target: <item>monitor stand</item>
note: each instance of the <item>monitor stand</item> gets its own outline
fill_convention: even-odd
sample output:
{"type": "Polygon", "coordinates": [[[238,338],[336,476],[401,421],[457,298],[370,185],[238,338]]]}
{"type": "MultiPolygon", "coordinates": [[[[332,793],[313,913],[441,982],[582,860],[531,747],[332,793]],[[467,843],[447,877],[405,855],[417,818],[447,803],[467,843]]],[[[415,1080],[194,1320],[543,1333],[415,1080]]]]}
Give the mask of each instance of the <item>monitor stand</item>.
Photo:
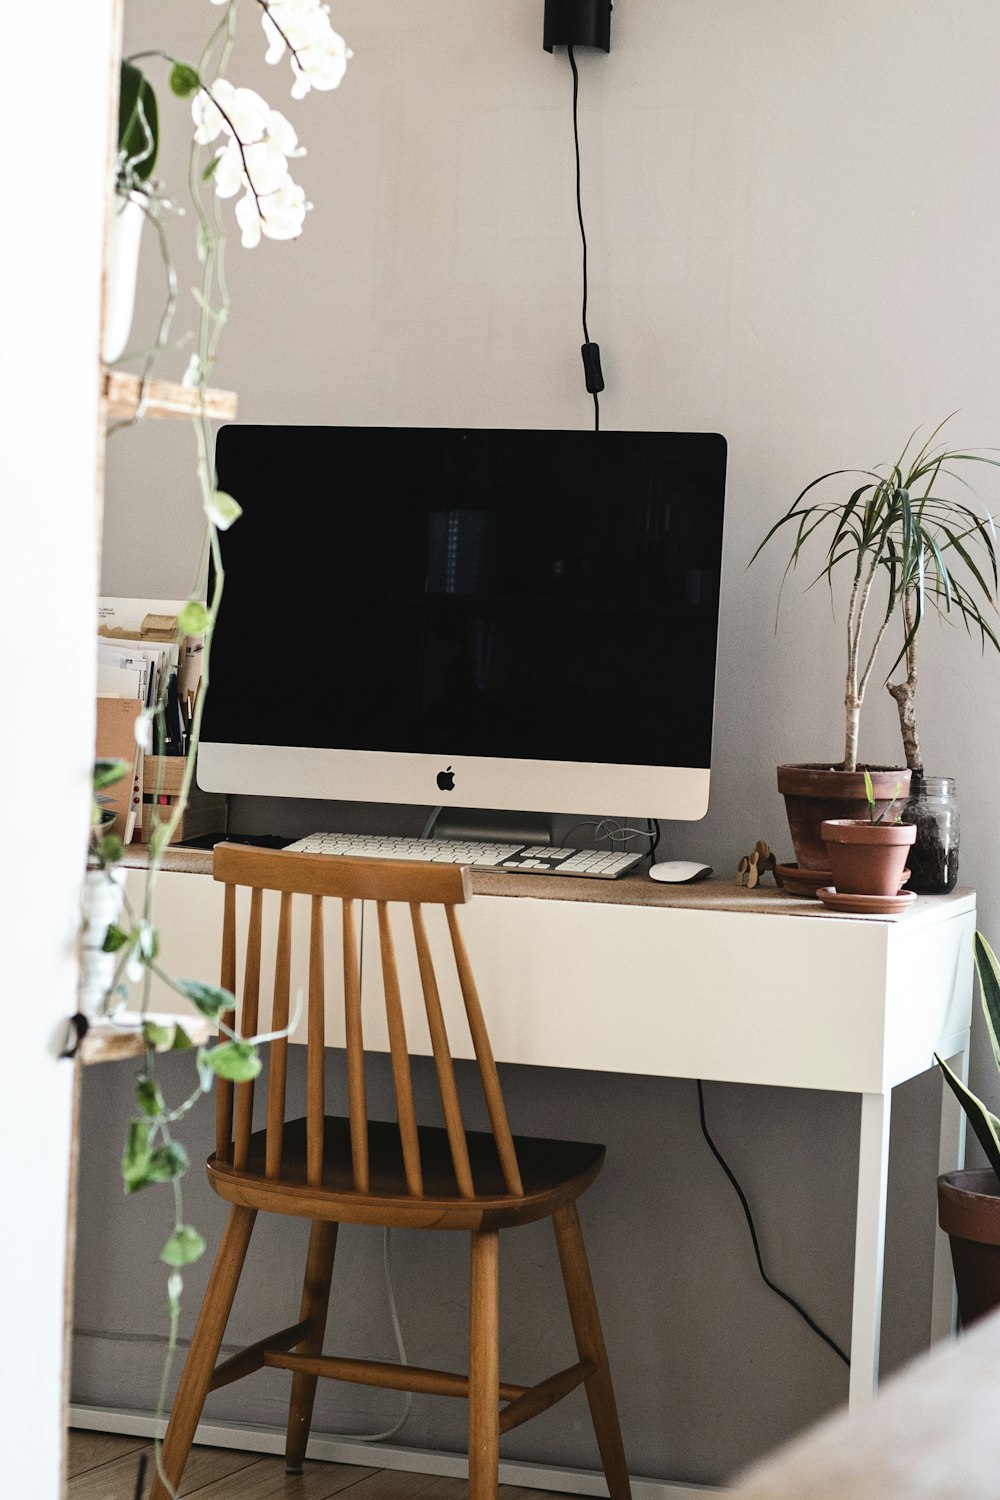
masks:
{"type": "Polygon", "coordinates": [[[534,845],[551,845],[553,841],[551,817],[545,814],[530,812],[511,812],[500,810],[439,807],[434,809],[422,831],[421,837],[534,845]]]}

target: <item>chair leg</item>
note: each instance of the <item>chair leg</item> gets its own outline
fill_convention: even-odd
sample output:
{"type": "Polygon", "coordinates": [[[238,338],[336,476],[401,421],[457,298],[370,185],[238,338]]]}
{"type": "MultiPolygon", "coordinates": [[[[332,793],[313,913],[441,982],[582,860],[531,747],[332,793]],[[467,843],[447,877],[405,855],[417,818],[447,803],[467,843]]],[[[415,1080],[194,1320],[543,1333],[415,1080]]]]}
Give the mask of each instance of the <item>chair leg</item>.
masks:
{"type": "Polygon", "coordinates": [[[585,1386],[606,1480],[608,1484],[610,1500],[631,1500],[631,1489],[608,1360],[576,1203],[554,1212],[553,1225],[579,1357],[592,1359],[597,1369],[586,1381],[585,1386]]]}
{"type": "MultiPolygon", "coordinates": [[[[338,1231],[338,1224],[315,1220],[312,1225],[303,1286],[299,1319],[313,1322],[313,1330],[296,1348],[300,1354],[322,1355],[338,1231]]],[[[318,1377],[295,1372],[293,1376],[286,1437],[285,1467],[288,1474],[301,1474],[310,1430],[318,1377]]]]}
{"type": "Polygon", "coordinates": [[[473,1232],[471,1236],[471,1261],[468,1441],[469,1476],[468,1500],[496,1500],[498,1485],[499,1444],[499,1325],[498,1306],[499,1284],[499,1234],[493,1230],[473,1232]]]}
{"type": "MultiPolygon", "coordinates": [[[[175,1490],[179,1485],[209,1388],[257,1214],[256,1209],[234,1206],[231,1210],[210,1277],[175,1397],[161,1452],[162,1468],[175,1490]]],[[[156,1472],[148,1500],[169,1500],[169,1491],[156,1472]]]]}

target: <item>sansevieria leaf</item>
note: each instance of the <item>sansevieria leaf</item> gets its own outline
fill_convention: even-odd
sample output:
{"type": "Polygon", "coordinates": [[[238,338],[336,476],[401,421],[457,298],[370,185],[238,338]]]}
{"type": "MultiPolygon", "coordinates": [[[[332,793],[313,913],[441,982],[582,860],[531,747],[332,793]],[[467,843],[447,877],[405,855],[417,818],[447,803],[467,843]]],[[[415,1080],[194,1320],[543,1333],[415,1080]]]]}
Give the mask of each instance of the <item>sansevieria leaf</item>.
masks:
{"type": "Polygon", "coordinates": [[[961,1104],[981,1146],[996,1175],[1000,1180],[1000,1122],[975,1095],[971,1093],[943,1060],[935,1053],[935,1059],[949,1085],[961,1104]]]}
{"type": "Polygon", "coordinates": [[[982,1006],[996,1064],[1000,1068],[1000,995],[1000,965],[995,954],[982,934],[976,931],[974,941],[974,958],[980,986],[982,1006]]]}

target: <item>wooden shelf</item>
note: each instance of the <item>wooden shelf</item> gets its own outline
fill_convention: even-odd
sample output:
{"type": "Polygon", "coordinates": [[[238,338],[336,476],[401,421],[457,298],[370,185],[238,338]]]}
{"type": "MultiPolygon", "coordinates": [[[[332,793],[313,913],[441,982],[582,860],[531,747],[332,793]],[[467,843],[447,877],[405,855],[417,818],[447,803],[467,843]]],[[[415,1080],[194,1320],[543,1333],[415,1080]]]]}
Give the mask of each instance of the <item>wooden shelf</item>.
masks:
{"type": "MultiPolygon", "coordinates": [[[[142,419],[188,418],[204,413],[210,420],[229,421],[236,419],[237,393],[209,388],[203,407],[197,389],[174,382],[150,378],[145,385],[145,402],[142,409],[142,419]]],[[[106,368],[103,374],[103,393],[108,421],[129,420],[136,416],[142,391],[142,382],[140,376],[106,368]]]]}
{"type": "MultiPolygon", "coordinates": [[[[145,1049],[141,1029],[103,1021],[92,1022],[81,1041],[76,1055],[83,1066],[143,1056],[145,1049]]],[[[203,1045],[216,1033],[207,1019],[193,1012],[181,1014],[150,1013],[146,1019],[167,1026],[179,1023],[196,1046],[203,1045]]],[[[170,1051],[169,1045],[153,1048],[158,1052],[170,1051]]]]}

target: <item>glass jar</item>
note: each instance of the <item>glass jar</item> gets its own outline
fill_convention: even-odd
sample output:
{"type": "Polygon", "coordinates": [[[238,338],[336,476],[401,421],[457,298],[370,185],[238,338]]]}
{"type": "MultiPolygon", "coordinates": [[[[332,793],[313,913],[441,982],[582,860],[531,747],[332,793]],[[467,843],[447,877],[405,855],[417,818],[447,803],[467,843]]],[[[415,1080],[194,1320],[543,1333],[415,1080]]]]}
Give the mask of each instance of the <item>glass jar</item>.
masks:
{"type": "Polygon", "coordinates": [[[907,861],[911,873],[903,889],[918,893],[939,894],[951,892],[957,883],[959,858],[959,814],[955,799],[955,782],[953,778],[927,776],[914,771],[908,799],[900,814],[900,822],[917,825],[917,835],[907,861]]]}

